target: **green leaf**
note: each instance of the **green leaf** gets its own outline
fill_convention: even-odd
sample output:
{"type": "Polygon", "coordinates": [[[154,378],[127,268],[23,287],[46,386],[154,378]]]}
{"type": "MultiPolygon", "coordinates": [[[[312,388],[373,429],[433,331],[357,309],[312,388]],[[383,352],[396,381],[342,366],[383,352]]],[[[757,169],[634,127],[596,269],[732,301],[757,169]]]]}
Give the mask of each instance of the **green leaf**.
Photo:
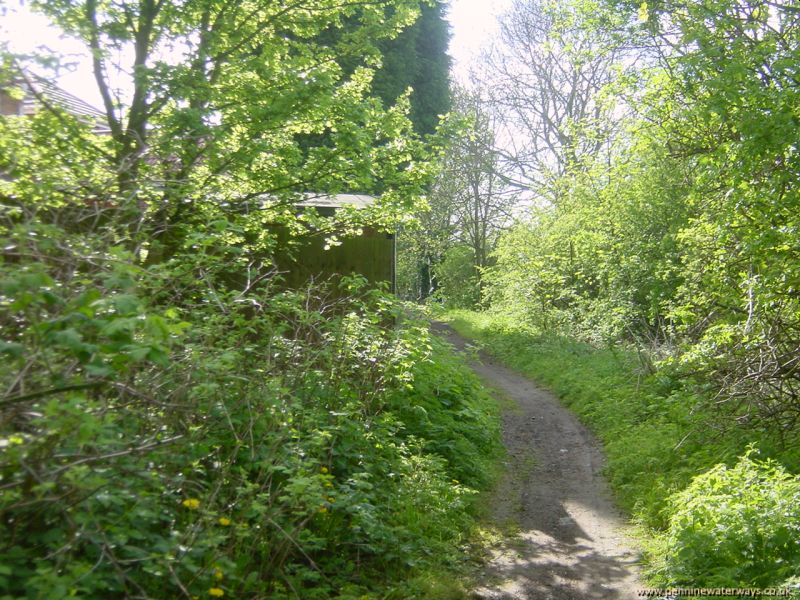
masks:
{"type": "Polygon", "coordinates": [[[9,342],[0,340],[0,353],[7,354],[15,358],[21,357],[24,353],[25,347],[21,344],[14,342],[9,342]]]}

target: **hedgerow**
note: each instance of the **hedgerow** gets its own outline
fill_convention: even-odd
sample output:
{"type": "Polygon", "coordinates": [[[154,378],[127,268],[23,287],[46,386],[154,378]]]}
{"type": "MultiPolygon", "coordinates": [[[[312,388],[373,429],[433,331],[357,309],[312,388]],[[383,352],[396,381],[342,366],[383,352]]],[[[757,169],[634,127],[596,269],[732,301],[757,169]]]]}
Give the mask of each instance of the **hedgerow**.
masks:
{"type": "Polygon", "coordinates": [[[375,598],[426,595],[414,581],[432,570],[456,569],[464,559],[463,545],[472,525],[471,501],[487,483],[491,457],[498,443],[496,418],[476,379],[416,322],[403,320],[398,304],[357,277],[300,291],[281,291],[268,276],[247,289],[226,287],[229,265],[214,255],[224,244],[181,254],[157,267],[145,268],[123,249],[106,246],[101,239],[64,230],[18,219],[5,230],[6,257],[0,265],[0,303],[3,334],[0,417],[0,598],[120,597],[375,598]]]}

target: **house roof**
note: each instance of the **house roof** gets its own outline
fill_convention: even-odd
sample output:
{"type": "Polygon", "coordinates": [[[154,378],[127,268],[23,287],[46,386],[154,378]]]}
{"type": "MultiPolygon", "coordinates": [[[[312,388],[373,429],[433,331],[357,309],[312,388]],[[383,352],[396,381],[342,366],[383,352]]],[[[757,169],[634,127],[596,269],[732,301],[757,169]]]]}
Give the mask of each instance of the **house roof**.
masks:
{"type": "Polygon", "coordinates": [[[106,116],[103,112],[77,97],[62,89],[52,82],[44,78],[26,71],[24,78],[17,79],[16,84],[24,90],[24,96],[21,102],[20,114],[27,116],[33,115],[41,109],[40,95],[47,102],[58,106],[74,116],[84,119],[95,125],[95,131],[107,131],[106,116]]]}
{"type": "Polygon", "coordinates": [[[344,206],[351,206],[357,209],[367,208],[376,202],[376,198],[370,195],[356,194],[339,194],[333,195],[308,193],[304,195],[305,199],[297,203],[297,206],[324,208],[340,208],[344,206]]]}

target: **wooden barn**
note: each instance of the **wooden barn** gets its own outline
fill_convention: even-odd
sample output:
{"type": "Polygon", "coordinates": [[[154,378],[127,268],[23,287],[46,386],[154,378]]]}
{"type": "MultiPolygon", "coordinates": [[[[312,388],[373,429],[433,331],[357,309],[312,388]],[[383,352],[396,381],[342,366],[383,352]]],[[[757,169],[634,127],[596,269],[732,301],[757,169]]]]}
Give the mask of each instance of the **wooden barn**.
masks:
{"type": "MultiPolygon", "coordinates": [[[[369,282],[377,284],[381,282],[387,283],[391,292],[395,293],[396,283],[395,267],[396,263],[396,235],[365,227],[360,236],[340,237],[341,244],[326,249],[325,236],[310,236],[302,239],[291,257],[278,258],[278,266],[288,287],[300,287],[310,280],[325,280],[339,275],[358,274],[364,276],[369,282]]],[[[375,202],[375,198],[367,195],[348,194],[328,195],[316,195],[308,194],[307,199],[296,204],[299,210],[313,208],[322,216],[333,216],[337,210],[345,206],[351,206],[357,209],[364,209],[375,202]]]]}

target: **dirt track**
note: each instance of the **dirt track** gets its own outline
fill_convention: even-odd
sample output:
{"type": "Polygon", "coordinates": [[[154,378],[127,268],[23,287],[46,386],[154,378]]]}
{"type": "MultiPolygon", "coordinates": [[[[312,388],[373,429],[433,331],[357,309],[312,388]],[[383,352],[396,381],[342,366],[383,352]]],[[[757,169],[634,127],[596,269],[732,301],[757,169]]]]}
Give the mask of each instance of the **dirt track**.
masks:
{"type": "MultiPolygon", "coordinates": [[[[482,352],[479,360],[469,364],[488,386],[496,390],[507,399],[502,418],[504,443],[508,451],[508,466],[491,504],[492,519],[501,529],[518,531],[496,548],[485,570],[482,584],[474,592],[474,598],[489,600],[592,600],[634,599],[639,585],[635,569],[636,556],[626,543],[624,521],[614,506],[606,483],[601,474],[603,458],[596,440],[554,396],[520,375],[496,363],[482,352]]],[[[433,329],[461,351],[469,343],[443,324],[434,322],[433,329]]]]}

